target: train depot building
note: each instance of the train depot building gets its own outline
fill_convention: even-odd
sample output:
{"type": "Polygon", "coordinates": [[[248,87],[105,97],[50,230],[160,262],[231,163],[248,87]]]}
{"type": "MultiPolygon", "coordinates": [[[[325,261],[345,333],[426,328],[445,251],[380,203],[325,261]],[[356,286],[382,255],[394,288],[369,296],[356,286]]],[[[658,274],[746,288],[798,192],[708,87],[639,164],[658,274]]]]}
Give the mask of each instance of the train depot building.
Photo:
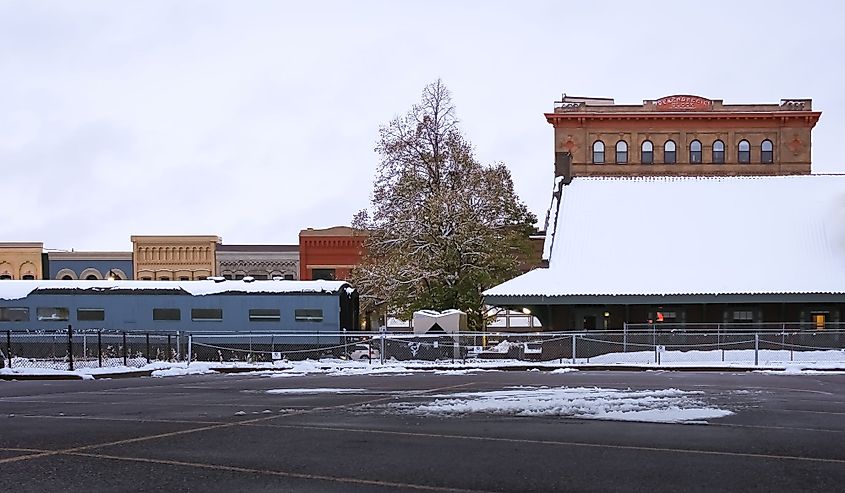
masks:
{"type": "Polygon", "coordinates": [[[773,104],[729,104],[697,96],[679,95],[644,101],[641,105],[618,105],[611,99],[564,96],[544,118],[554,127],[555,179],[545,227],[543,266],[484,292],[487,304],[534,314],[546,330],[621,329],[627,324],[665,323],[691,328],[697,324],[766,327],[807,326],[820,329],[837,326],[845,313],[845,175],[811,175],[811,131],[821,116],[809,99],[785,99],[773,104]]]}
{"type": "Polygon", "coordinates": [[[662,322],[681,324],[761,324],[767,322],[803,322],[819,328],[835,326],[845,313],[845,175],[809,175],[801,176],[733,177],[576,177],[565,187],[561,176],[557,178],[544,254],[548,267],[538,268],[484,292],[487,304],[532,312],[541,320],[546,330],[620,329],[626,324],[662,322]]]}

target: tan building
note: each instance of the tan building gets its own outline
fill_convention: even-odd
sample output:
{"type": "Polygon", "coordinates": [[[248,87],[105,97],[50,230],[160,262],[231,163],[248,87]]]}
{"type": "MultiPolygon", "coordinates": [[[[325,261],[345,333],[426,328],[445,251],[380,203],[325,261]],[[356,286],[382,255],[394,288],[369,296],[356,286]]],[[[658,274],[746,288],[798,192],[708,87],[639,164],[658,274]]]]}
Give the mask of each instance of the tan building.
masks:
{"type": "Polygon", "coordinates": [[[221,240],[218,236],[131,236],[133,251],[134,279],[139,280],[199,280],[215,275],[216,259],[216,249],[221,240]]]}
{"type": "Polygon", "coordinates": [[[42,258],[43,250],[43,243],[39,242],[2,242],[0,245],[0,279],[27,280],[43,279],[43,262],[42,258]]]}
{"type": "Polygon", "coordinates": [[[564,95],[561,101],[556,102],[554,112],[545,114],[547,121],[554,126],[557,175],[565,176],[566,159],[571,158],[571,176],[690,175],[780,175],[811,174],[811,132],[822,113],[812,111],[812,99],[786,99],[774,104],[724,104],[722,100],[711,100],[697,96],[679,95],[644,101],[641,105],[616,105],[613,99],[572,97],[564,95]]]}

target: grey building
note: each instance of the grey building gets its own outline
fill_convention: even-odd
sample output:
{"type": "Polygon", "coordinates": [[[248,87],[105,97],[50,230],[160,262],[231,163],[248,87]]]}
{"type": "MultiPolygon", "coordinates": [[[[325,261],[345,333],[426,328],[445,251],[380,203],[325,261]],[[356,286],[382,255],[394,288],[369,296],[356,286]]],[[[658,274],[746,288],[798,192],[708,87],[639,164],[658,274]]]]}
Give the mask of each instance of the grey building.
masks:
{"type": "Polygon", "coordinates": [[[100,280],[112,278],[118,280],[132,279],[133,269],[132,252],[76,252],[48,252],[48,274],[44,277],[48,279],[71,280],[100,280]]]}
{"type": "Polygon", "coordinates": [[[258,279],[270,279],[277,277],[284,279],[299,279],[299,245],[228,245],[222,244],[217,246],[217,274],[228,279],[241,279],[248,276],[258,279]]]}

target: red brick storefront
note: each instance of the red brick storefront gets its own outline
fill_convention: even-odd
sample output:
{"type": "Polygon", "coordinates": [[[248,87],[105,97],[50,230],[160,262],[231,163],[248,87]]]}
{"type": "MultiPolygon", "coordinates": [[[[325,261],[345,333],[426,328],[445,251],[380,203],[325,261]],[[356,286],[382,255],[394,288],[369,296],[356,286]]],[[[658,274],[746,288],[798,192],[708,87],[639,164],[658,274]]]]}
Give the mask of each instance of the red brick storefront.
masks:
{"type": "Polygon", "coordinates": [[[339,226],[323,229],[314,229],[310,228],[300,231],[299,239],[300,261],[300,280],[327,279],[344,280],[348,278],[350,271],[361,262],[364,241],[367,236],[360,231],[347,226],[339,226]]]}

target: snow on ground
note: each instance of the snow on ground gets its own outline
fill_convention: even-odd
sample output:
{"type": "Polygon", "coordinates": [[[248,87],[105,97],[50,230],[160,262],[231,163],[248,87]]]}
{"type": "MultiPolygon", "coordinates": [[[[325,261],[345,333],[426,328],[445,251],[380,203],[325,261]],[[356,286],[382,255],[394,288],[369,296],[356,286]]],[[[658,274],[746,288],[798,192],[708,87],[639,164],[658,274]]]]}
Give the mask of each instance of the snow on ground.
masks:
{"type": "MultiPolygon", "coordinates": [[[[253,374],[271,377],[288,377],[318,374],[333,376],[368,375],[409,375],[434,372],[439,375],[460,375],[470,372],[504,370],[511,368],[547,370],[557,373],[589,369],[593,367],[619,366],[667,370],[697,367],[720,369],[749,368],[764,372],[794,375],[803,374],[832,374],[831,370],[845,372],[845,350],[802,351],[774,350],[759,350],[758,365],[754,365],[754,350],[668,351],[660,352],[660,364],[655,363],[655,351],[644,351],[611,353],[589,358],[577,358],[575,362],[567,358],[536,362],[518,360],[473,358],[465,360],[425,361],[401,361],[389,360],[382,364],[376,359],[372,362],[335,359],[266,362],[260,363],[236,362],[181,362],[175,363],[134,361],[128,366],[122,366],[122,359],[106,362],[112,366],[79,368],[72,372],[58,369],[67,364],[61,361],[53,361],[53,368],[39,368],[41,362],[15,358],[12,368],[0,368],[0,376],[73,376],[86,379],[112,374],[151,371],[153,377],[164,377],[212,373],[219,369],[230,370],[252,370],[253,374]]],[[[96,364],[96,361],[88,361],[83,364],[96,364]]]]}
{"type": "MultiPolygon", "coordinates": [[[[733,350],[715,350],[663,351],[659,352],[660,365],[685,365],[694,366],[701,365],[734,365],[753,366],[755,359],[754,349],[735,349],[733,350]]],[[[845,368],[845,349],[838,349],[801,351],[759,349],[756,361],[761,365],[785,365],[795,363],[814,364],[837,363],[845,368]]],[[[655,351],[653,349],[644,351],[613,352],[589,358],[577,358],[575,363],[612,364],[655,364],[655,351]]],[[[564,359],[563,362],[571,362],[571,359],[564,359]]]]}
{"type": "Polygon", "coordinates": [[[682,391],[677,389],[643,390],[622,390],[603,388],[544,387],[519,387],[498,391],[457,393],[435,396],[433,401],[428,403],[408,403],[388,404],[388,408],[412,414],[433,415],[491,414],[521,416],[552,416],[594,419],[675,423],[686,422],[698,422],[734,414],[730,411],[708,406],[694,396],[702,393],[682,391]]]}
{"type": "Polygon", "coordinates": [[[266,391],[266,393],[273,394],[311,394],[334,393],[359,393],[366,392],[366,389],[354,388],[282,388],[280,389],[271,389],[266,391]]]}

